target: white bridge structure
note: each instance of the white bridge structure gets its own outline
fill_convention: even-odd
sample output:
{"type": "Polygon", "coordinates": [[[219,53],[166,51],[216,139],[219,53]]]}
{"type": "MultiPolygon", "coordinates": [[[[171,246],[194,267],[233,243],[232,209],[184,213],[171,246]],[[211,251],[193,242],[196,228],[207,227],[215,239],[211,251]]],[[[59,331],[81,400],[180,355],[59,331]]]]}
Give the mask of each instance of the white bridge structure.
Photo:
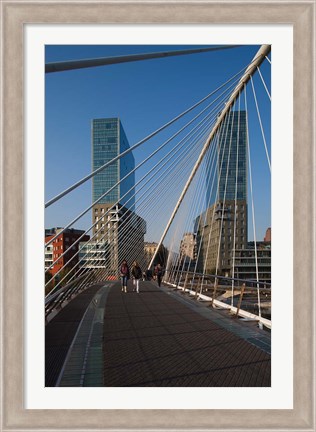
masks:
{"type": "MultiPolygon", "coordinates": [[[[50,199],[45,204],[46,209],[63,199],[67,206],[67,197],[75,190],[101,172],[106,173],[112,165],[137,148],[147,147],[143,158],[129,173],[94,202],[90,204],[45,243],[46,250],[53,247],[58,236],[75,225],[78,220],[93,210],[94,206],[129,176],[136,174],[135,184],[101,216],[105,222],[115,220],[115,224],[100,224],[100,218],[95,221],[72,243],[46,266],[46,296],[45,305],[47,317],[83,290],[95,283],[119,278],[119,264],[126,259],[130,267],[134,261],[138,262],[146,279],[151,277],[158,261],[163,269],[163,284],[181,292],[194,300],[208,303],[209,307],[227,309],[242,319],[257,321],[259,326],[271,327],[271,278],[266,272],[270,264],[271,244],[264,248],[257,239],[257,225],[256,200],[260,200],[260,190],[254,190],[253,174],[262,170],[262,179],[269,187],[271,179],[270,136],[271,95],[270,82],[270,45],[263,45],[241,70],[232,71],[231,78],[150,134],[95,170],[50,199]],[[155,252],[150,256],[144,252],[144,245],[139,245],[131,234],[140,217],[155,235],[155,252]],[[51,271],[62,257],[65,264],[56,272],[51,271]],[[254,157],[259,146],[264,157],[254,157]],[[76,246],[76,253],[69,254],[76,246]]],[[[200,51],[212,56],[212,50],[238,50],[238,46],[225,46],[200,50],[189,50],[60,63],[46,65],[46,73],[61,73],[65,70],[158,58],[187,55],[197,55],[200,51]]]]}

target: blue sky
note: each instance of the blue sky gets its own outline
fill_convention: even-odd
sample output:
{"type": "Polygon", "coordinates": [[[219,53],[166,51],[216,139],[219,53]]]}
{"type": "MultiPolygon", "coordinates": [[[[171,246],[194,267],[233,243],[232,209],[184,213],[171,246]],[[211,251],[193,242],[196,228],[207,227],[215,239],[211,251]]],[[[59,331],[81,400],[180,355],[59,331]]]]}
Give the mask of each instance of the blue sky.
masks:
{"type": "MultiPolygon", "coordinates": [[[[113,117],[120,117],[131,146],[194,104],[247,65],[256,53],[259,47],[254,45],[241,47],[228,50],[136,62],[46,74],[45,83],[45,202],[91,172],[91,122],[92,118],[113,117]]],[[[271,209],[270,174],[266,159],[260,130],[253,103],[249,97],[249,107],[250,139],[253,164],[257,232],[257,240],[263,239],[266,229],[271,223],[270,213],[271,209]]],[[[100,57],[106,57],[131,54],[192,48],[192,46],[128,45],[64,46],[46,46],[46,63],[50,62],[100,57]]],[[[45,215],[45,227],[64,226],[91,203],[91,182],[89,181],[69,195],[47,209],[45,215]]],[[[270,110],[267,95],[257,74],[254,80],[268,146],[270,147],[270,110]]],[[[151,143],[146,143],[134,152],[136,163],[147,153],[151,151],[151,143]]],[[[91,224],[91,213],[89,213],[75,224],[74,228],[87,229],[91,224]]],[[[260,69],[268,85],[270,85],[270,65],[266,61],[260,69]]],[[[136,173],[136,180],[145,172],[139,169],[136,173]]],[[[248,239],[252,239],[251,226],[248,239]]]]}

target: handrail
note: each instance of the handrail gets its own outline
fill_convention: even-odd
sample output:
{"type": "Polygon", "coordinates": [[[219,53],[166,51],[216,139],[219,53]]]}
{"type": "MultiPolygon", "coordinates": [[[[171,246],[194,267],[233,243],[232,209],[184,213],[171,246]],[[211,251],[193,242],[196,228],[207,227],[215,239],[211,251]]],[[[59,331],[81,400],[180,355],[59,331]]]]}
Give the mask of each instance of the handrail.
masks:
{"type": "Polygon", "coordinates": [[[67,284],[62,287],[57,291],[50,295],[49,293],[45,298],[45,305],[46,305],[50,302],[56,298],[61,294],[71,288],[71,287],[85,276],[86,276],[87,272],[83,273],[85,274],[79,275],[81,276],[77,278],[72,281],[68,284],[67,284]]]}
{"type": "MultiPolygon", "coordinates": [[[[243,283],[249,283],[259,285],[264,285],[265,287],[259,289],[263,289],[267,289],[267,284],[271,290],[271,282],[252,280],[254,279],[247,279],[235,278],[223,276],[209,274],[205,273],[201,273],[193,272],[188,271],[183,273],[188,274],[193,274],[194,276],[211,278],[218,279],[233,281],[235,281],[243,283]]],[[[258,289],[256,285],[255,289],[258,289]]]]}

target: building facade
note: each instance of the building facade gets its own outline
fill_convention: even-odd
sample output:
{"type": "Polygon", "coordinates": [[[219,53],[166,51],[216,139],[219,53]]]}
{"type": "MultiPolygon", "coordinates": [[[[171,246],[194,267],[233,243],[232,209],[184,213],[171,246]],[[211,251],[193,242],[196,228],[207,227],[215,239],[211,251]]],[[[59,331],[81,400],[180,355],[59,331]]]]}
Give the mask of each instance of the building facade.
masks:
{"type": "Polygon", "coordinates": [[[264,242],[270,242],[271,244],[271,228],[269,227],[266,231],[265,237],[264,238],[264,242]]]}
{"type": "Polygon", "coordinates": [[[180,243],[180,248],[179,252],[182,259],[193,261],[196,259],[196,239],[194,233],[186,232],[188,233],[184,233],[183,237],[180,243]]]}
{"type": "Polygon", "coordinates": [[[70,268],[77,264],[79,260],[79,256],[78,252],[79,248],[79,242],[74,244],[82,235],[81,242],[87,242],[90,238],[83,230],[71,229],[67,229],[62,233],[63,228],[53,228],[45,230],[45,243],[49,242],[57,233],[58,235],[54,241],[49,245],[45,247],[45,270],[48,270],[53,275],[65,266],[70,268]],[[67,252],[63,255],[66,250],[67,252]]]}
{"type": "Polygon", "coordinates": [[[261,282],[266,282],[271,283],[271,248],[269,244],[261,242],[257,242],[255,250],[255,242],[249,242],[246,249],[236,250],[234,260],[234,266],[232,270],[234,270],[234,277],[240,279],[244,279],[252,281],[256,281],[258,276],[258,280],[261,282]]]}
{"type": "Polygon", "coordinates": [[[144,248],[145,260],[146,264],[149,264],[151,260],[155,253],[158,243],[154,242],[145,242],[144,244],[144,248]]]}
{"type": "Polygon", "coordinates": [[[208,208],[217,201],[230,200],[242,200],[247,202],[247,116],[246,111],[233,111],[221,130],[217,142],[217,171],[216,182],[212,182],[210,178],[206,176],[206,200],[208,208]],[[218,184],[218,193],[216,197],[216,190],[212,190],[212,183],[218,184]]]}
{"type": "MultiPolygon", "coordinates": [[[[103,253],[103,258],[100,262],[100,254],[94,254],[89,249],[90,265],[103,265],[107,268],[109,276],[117,275],[119,265],[122,258],[131,261],[136,260],[140,261],[144,259],[144,236],[146,232],[146,222],[135,213],[135,176],[133,171],[135,167],[134,157],[130,151],[93,177],[92,188],[93,205],[92,214],[94,249],[98,243],[106,243],[107,246],[102,245],[103,253]],[[94,255],[99,263],[90,261],[94,255]]],[[[128,141],[119,118],[107,118],[105,119],[93,119],[92,124],[92,167],[93,171],[97,169],[120,154],[129,149],[128,141]]],[[[84,265],[89,265],[86,261],[84,265]]]]}
{"type": "Polygon", "coordinates": [[[79,251],[80,249],[79,255],[80,267],[92,269],[101,269],[105,267],[108,263],[109,248],[106,242],[99,243],[101,242],[92,241],[85,243],[79,243],[79,251]]]}
{"type": "Polygon", "coordinates": [[[196,219],[195,226],[197,245],[198,268],[200,272],[210,273],[217,272],[224,275],[230,273],[231,261],[231,250],[236,249],[245,249],[247,245],[247,233],[248,229],[247,206],[247,116],[245,111],[232,111],[218,137],[217,146],[217,179],[218,189],[217,193],[211,191],[211,179],[207,178],[206,192],[207,210],[196,219]]]}
{"type": "Polygon", "coordinates": [[[246,202],[241,200],[235,206],[235,201],[226,200],[224,206],[223,202],[219,202],[206,210],[198,219],[196,228],[197,230],[197,245],[198,267],[199,271],[208,274],[214,274],[216,271],[224,275],[230,273],[231,263],[231,253],[235,246],[236,249],[245,249],[247,245],[247,206],[246,202]]]}
{"type": "MultiPolygon", "coordinates": [[[[158,244],[159,243],[153,242],[146,242],[144,243],[145,263],[146,267],[148,266],[152,259],[156,251],[158,244]]],[[[159,263],[160,264],[164,267],[165,267],[167,262],[168,256],[169,253],[167,248],[162,244],[161,244],[158,251],[157,252],[155,259],[153,263],[153,267],[159,263]]]]}
{"type": "MultiPolygon", "coordinates": [[[[95,175],[92,182],[92,196],[93,202],[98,201],[98,205],[118,202],[128,208],[133,209],[135,204],[134,192],[135,178],[135,173],[130,173],[135,167],[135,160],[131,151],[102,171],[95,175]],[[104,194],[111,189],[111,191],[103,197],[104,194]],[[116,184],[121,181],[119,185],[116,184]]],[[[92,170],[94,171],[120,154],[129,149],[129,144],[125,133],[119,118],[105,118],[103,119],[92,119],[92,170]]]]}

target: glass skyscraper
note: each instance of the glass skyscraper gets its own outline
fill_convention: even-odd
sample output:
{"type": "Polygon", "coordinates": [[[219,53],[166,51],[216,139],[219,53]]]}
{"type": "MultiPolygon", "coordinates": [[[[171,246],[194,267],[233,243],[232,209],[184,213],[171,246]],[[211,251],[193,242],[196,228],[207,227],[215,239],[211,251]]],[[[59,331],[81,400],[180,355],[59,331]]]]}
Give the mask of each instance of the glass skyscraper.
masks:
{"type": "Polygon", "coordinates": [[[195,220],[195,230],[200,250],[200,255],[198,261],[199,270],[212,273],[216,270],[225,274],[229,274],[231,268],[233,251],[239,249],[244,250],[247,246],[247,158],[247,111],[232,111],[223,124],[217,142],[217,177],[213,183],[218,186],[218,191],[211,191],[211,174],[206,179],[206,190],[207,210],[195,220]]]}
{"type": "MultiPolygon", "coordinates": [[[[140,261],[144,255],[144,235],[146,231],[146,222],[135,213],[135,174],[130,172],[135,168],[134,155],[130,152],[108,166],[93,177],[92,190],[93,207],[92,211],[93,233],[93,243],[90,244],[87,258],[84,265],[91,268],[104,268],[107,276],[116,277],[120,262],[123,258],[140,261]]],[[[92,170],[94,171],[125,151],[130,148],[127,138],[119,118],[92,119],[92,170]]]]}
{"type": "Polygon", "coordinates": [[[235,111],[230,113],[230,118],[226,129],[224,126],[219,139],[218,162],[219,188],[218,200],[236,200],[247,200],[247,143],[246,120],[246,111],[235,111]],[[237,192],[236,189],[236,181],[237,183],[237,192]]]}
{"type": "MultiPolygon", "coordinates": [[[[246,111],[232,111],[227,123],[223,122],[223,126],[218,139],[217,146],[217,178],[213,186],[218,184],[219,186],[217,197],[217,201],[224,200],[243,200],[247,201],[247,142],[246,119],[246,111]],[[237,183],[237,192],[236,189],[236,181],[237,183]]],[[[214,204],[216,197],[216,192],[214,189],[211,196],[211,191],[212,181],[208,176],[206,179],[206,198],[208,206],[214,204]]]]}
{"type": "MultiPolygon", "coordinates": [[[[97,204],[118,203],[130,209],[134,209],[135,200],[134,196],[135,174],[131,174],[118,185],[114,186],[135,168],[135,161],[132,152],[130,152],[107,167],[102,171],[93,177],[92,188],[92,198],[94,202],[107,192],[110,188],[115,188],[100,200],[97,204]]],[[[94,119],[92,122],[92,170],[95,170],[129,148],[129,144],[120,120],[117,118],[106,118],[104,119],[94,119]]]]}

